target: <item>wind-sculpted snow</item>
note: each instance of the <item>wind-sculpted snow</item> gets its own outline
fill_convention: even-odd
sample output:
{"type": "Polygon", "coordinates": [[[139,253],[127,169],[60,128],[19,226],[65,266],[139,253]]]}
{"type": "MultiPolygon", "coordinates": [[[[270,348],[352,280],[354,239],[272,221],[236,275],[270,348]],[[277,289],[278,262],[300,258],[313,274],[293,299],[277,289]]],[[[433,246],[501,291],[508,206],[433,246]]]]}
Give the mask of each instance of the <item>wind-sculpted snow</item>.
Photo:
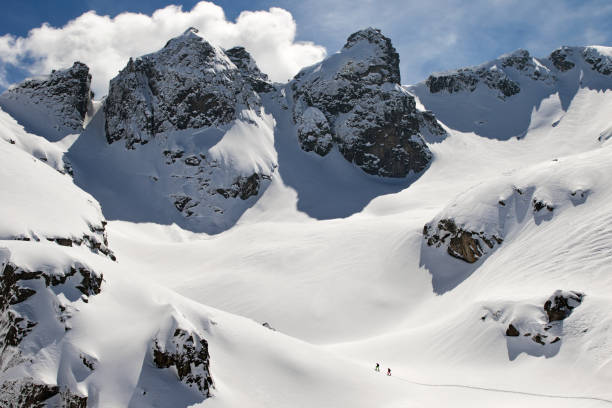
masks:
{"type": "Polygon", "coordinates": [[[326,156],[335,145],[347,161],[355,163],[367,173],[387,177],[404,177],[411,172],[421,172],[433,157],[423,139],[423,134],[433,133],[439,136],[445,133],[432,116],[425,117],[416,108],[414,98],[400,87],[399,57],[388,38],[381,34],[379,30],[369,28],[350,35],[342,50],[323,61],[298,73],[289,86],[293,101],[293,118],[296,124],[298,140],[303,150],[326,156]]]}
{"type": "Polygon", "coordinates": [[[504,246],[507,239],[512,238],[527,224],[533,223],[537,227],[552,220],[556,215],[570,208],[583,205],[598,188],[603,189],[596,175],[602,170],[602,154],[592,155],[595,159],[574,157],[554,160],[476,186],[461,194],[423,228],[423,242],[421,262],[432,274],[434,290],[442,293],[458,285],[472,273],[490,254],[504,246]],[[451,267],[456,261],[444,260],[440,263],[435,259],[448,256],[475,265],[468,267],[463,266],[451,267]],[[457,274],[447,274],[454,269],[457,274]]]}
{"type": "Polygon", "coordinates": [[[538,110],[544,100],[557,94],[563,108],[567,110],[578,89],[584,87],[603,90],[612,88],[612,63],[610,47],[562,47],[554,51],[546,58],[534,58],[525,50],[519,50],[478,66],[463,68],[453,71],[430,75],[424,82],[408,87],[419,99],[427,109],[434,111],[439,119],[449,127],[465,132],[472,132],[487,137],[505,140],[511,137],[523,138],[530,127],[533,110],[538,110]]]}
{"type": "Polygon", "coordinates": [[[14,117],[29,131],[45,137],[51,141],[56,141],[68,134],[82,131],[86,115],[91,105],[92,94],[90,90],[91,77],[88,66],[80,62],[75,62],[71,68],[60,70],[54,70],[50,75],[38,78],[29,79],[10,88],[0,96],[0,107],[14,117]]]}
{"type": "MultiPolygon", "coordinates": [[[[564,320],[569,317],[573,310],[581,304],[585,297],[583,293],[572,291],[557,290],[546,300],[530,300],[494,303],[489,303],[484,306],[484,313],[480,319],[486,325],[494,325],[503,331],[506,338],[509,360],[514,360],[522,353],[533,356],[545,356],[550,358],[558,354],[563,344],[564,336],[571,335],[572,330],[564,329],[564,320]]],[[[585,322],[580,322],[581,330],[589,330],[589,327],[584,327],[585,322]]]]}
{"type": "MultiPolygon", "coordinates": [[[[51,241],[64,246],[85,246],[98,253],[114,258],[106,237],[106,223],[99,205],[91,196],[75,186],[70,177],[62,174],[41,161],[31,156],[14,145],[3,141],[0,145],[0,156],[4,164],[0,170],[0,177],[3,181],[4,199],[0,201],[0,211],[4,214],[10,214],[10,217],[3,217],[0,222],[0,239],[8,240],[41,241],[51,241]]],[[[20,137],[25,135],[15,134],[12,137],[20,137]]]]}
{"type": "Polygon", "coordinates": [[[612,223],[610,83],[607,47],[559,48],[547,59],[535,59],[522,50],[440,82],[442,89],[432,94],[426,85],[400,87],[397,57],[390,40],[371,28],[352,35],[341,52],[306,70],[287,87],[270,83],[243,47],[225,51],[202,41],[192,29],[159,52],[135,60],[117,79],[110,121],[102,101],[93,103],[84,132],[52,142],[25,130],[5,112],[0,112],[0,179],[3,189],[0,258],[4,264],[0,281],[0,356],[0,402],[1,406],[186,407],[371,407],[375,406],[488,407],[494,406],[595,407],[611,405],[612,305],[612,223]],[[396,178],[379,177],[388,171],[402,173],[409,164],[364,167],[342,157],[348,148],[359,148],[363,134],[381,127],[382,143],[364,147],[384,152],[396,142],[393,135],[410,135],[433,156],[425,171],[396,178]],[[218,112],[203,105],[192,111],[189,97],[172,102],[180,92],[193,89],[196,101],[204,101],[208,92],[219,96],[218,112]],[[375,364],[393,369],[390,377],[373,370],[375,364]],[[117,132],[110,144],[105,123],[117,132]],[[436,118],[448,118],[444,132],[436,118]]]}

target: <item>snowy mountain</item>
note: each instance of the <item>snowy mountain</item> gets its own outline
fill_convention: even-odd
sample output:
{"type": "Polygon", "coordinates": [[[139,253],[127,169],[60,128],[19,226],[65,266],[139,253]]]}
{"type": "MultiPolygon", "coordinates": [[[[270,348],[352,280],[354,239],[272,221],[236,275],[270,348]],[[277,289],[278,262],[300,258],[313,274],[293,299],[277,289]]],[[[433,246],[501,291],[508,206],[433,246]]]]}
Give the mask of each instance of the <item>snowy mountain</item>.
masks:
{"type": "Polygon", "coordinates": [[[341,51],[302,71],[286,84],[272,84],[245,48],[220,49],[190,29],[154,53],[131,59],[111,82],[108,96],[93,102],[88,68],[80,63],[10,88],[0,98],[0,177],[3,193],[0,237],[0,405],[10,407],[152,407],[473,406],[604,407],[612,404],[612,325],[611,224],[612,47],[561,47],[545,58],[535,58],[523,49],[478,66],[435,75],[416,85],[400,85],[399,58],[390,39],[371,27],[350,35],[341,51]],[[372,370],[377,362],[393,370],[390,377],[372,370]]]}
{"type": "MultiPolygon", "coordinates": [[[[511,137],[524,137],[528,132],[532,117],[533,109],[538,110],[541,103],[558,93],[562,111],[566,111],[580,88],[588,88],[602,91],[609,88],[609,78],[612,73],[612,57],[609,47],[596,47],[562,47],[554,51],[546,58],[534,58],[525,50],[519,50],[476,67],[465,68],[450,72],[430,75],[427,80],[414,86],[408,87],[428,109],[433,110],[441,121],[452,128],[465,132],[473,132],[482,136],[505,140],[511,137]]],[[[557,125],[562,119],[562,115],[556,118],[557,125]]]]}

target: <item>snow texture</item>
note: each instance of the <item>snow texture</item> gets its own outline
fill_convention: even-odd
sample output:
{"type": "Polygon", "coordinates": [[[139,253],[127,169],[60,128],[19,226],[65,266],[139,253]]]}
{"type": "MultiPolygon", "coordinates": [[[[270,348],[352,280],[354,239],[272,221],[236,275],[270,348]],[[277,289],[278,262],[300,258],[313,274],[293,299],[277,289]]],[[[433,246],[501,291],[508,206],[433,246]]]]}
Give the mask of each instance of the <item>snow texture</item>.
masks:
{"type": "Polygon", "coordinates": [[[175,104],[155,126],[143,119],[151,106],[171,108],[166,98],[146,99],[145,71],[123,71],[119,79],[140,84],[125,100],[142,102],[126,120],[108,123],[106,102],[94,103],[86,117],[86,129],[62,137],[27,104],[0,112],[0,178],[3,194],[0,228],[0,404],[8,406],[175,407],[373,407],[492,407],[606,407],[612,405],[612,316],[612,288],[611,133],[612,75],[606,74],[612,52],[606,46],[562,47],[543,59],[518,51],[477,67],[433,76],[430,82],[400,87],[390,40],[369,28],[352,35],[341,52],[306,70],[287,86],[271,86],[242,51],[210,48],[193,30],[170,42],[166,49],[133,62],[134,67],[149,60],[166,95],[173,95],[190,76],[210,75],[212,82],[193,86],[199,91],[212,83],[228,109],[218,116],[206,110],[187,114],[185,101],[175,104]],[[410,139],[428,151],[425,170],[405,177],[383,177],[344,157],[341,145],[362,139],[351,132],[350,117],[358,108],[375,115],[386,112],[384,97],[405,102],[415,130],[410,139]],[[330,113],[328,104],[310,103],[306,96],[337,97],[333,84],[366,91],[347,112],[330,113]],[[358,76],[354,82],[338,77],[350,60],[358,76]],[[304,151],[304,140],[311,140],[313,152],[333,144],[325,156],[304,151]],[[376,364],[393,369],[390,377],[372,370],[376,364]],[[108,125],[120,135],[109,144],[108,125]],[[172,61],[172,70],[157,59],[172,61]],[[240,84],[240,93],[225,92],[240,84]],[[308,83],[308,93],[295,94],[308,83]]]}

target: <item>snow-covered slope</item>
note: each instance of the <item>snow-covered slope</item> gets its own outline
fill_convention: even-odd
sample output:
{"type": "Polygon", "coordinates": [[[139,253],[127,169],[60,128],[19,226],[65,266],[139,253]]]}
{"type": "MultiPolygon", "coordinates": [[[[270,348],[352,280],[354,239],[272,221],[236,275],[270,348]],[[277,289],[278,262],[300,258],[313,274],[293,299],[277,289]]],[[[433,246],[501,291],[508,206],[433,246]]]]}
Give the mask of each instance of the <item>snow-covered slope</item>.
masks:
{"type": "Polygon", "coordinates": [[[395,73],[392,47],[377,29],[357,32],[341,52],[306,70],[286,86],[272,86],[243,49],[222,50],[206,43],[191,29],[159,52],[131,62],[116,79],[112,104],[95,103],[92,119],[83,133],[51,142],[29,131],[0,111],[0,157],[6,165],[0,173],[4,192],[1,227],[2,295],[2,364],[0,401],[22,407],[27,396],[51,406],[61,400],[81,406],[324,407],[491,407],[603,407],[612,405],[612,325],[611,224],[612,80],[609,71],[609,47],[563,47],[540,60],[521,50],[481,66],[433,76],[423,83],[400,88],[395,73]],[[366,92],[350,100],[354,107],[385,118],[385,95],[408,102],[402,112],[416,120],[415,137],[431,158],[424,172],[391,179],[366,173],[360,163],[343,157],[344,136],[360,140],[360,129],[339,125],[355,112],[331,114],[323,109],[329,96],[338,102],[336,82],[366,92]],[[205,94],[212,83],[237,111],[221,115],[205,110],[188,113],[189,97],[172,104],[183,87],[205,94]],[[306,122],[328,128],[332,148],[323,156],[299,137],[306,122]],[[266,174],[265,183],[245,201],[229,192],[233,177],[266,174]],[[358,79],[344,83],[337,75],[353,65],[358,79]],[[393,370],[390,377],[372,370],[376,362],[393,370]],[[213,65],[189,50],[207,49],[213,65]],[[210,82],[189,84],[190,76],[210,76],[210,82]],[[66,151],[74,171],[74,183],[65,168],[66,151]],[[162,110],[163,121],[146,116],[162,110]],[[121,103],[137,106],[132,116],[121,103]],[[240,84],[239,93],[223,92],[240,84]],[[206,176],[211,184],[198,191],[206,176]]]}

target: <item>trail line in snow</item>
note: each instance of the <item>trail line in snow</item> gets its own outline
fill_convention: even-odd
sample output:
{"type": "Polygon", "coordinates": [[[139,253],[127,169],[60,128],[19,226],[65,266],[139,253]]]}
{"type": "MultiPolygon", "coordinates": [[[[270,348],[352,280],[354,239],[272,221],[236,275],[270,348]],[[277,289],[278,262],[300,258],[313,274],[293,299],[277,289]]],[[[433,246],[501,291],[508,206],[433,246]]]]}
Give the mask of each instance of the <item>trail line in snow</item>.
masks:
{"type": "Polygon", "coordinates": [[[461,388],[500,393],[516,394],[535,397],[546,398],[566,399],[595,401],[610,404],[612,405],[612,400],[598,397],[582,396],[569,396],[549,394],[537,393],[522,391],[500,389],[475,386],[458,384],[441,384],[423,383],[396,376],[391,376],[398,380],[421,386],[428,387],[453,388],[461,388]]]}

